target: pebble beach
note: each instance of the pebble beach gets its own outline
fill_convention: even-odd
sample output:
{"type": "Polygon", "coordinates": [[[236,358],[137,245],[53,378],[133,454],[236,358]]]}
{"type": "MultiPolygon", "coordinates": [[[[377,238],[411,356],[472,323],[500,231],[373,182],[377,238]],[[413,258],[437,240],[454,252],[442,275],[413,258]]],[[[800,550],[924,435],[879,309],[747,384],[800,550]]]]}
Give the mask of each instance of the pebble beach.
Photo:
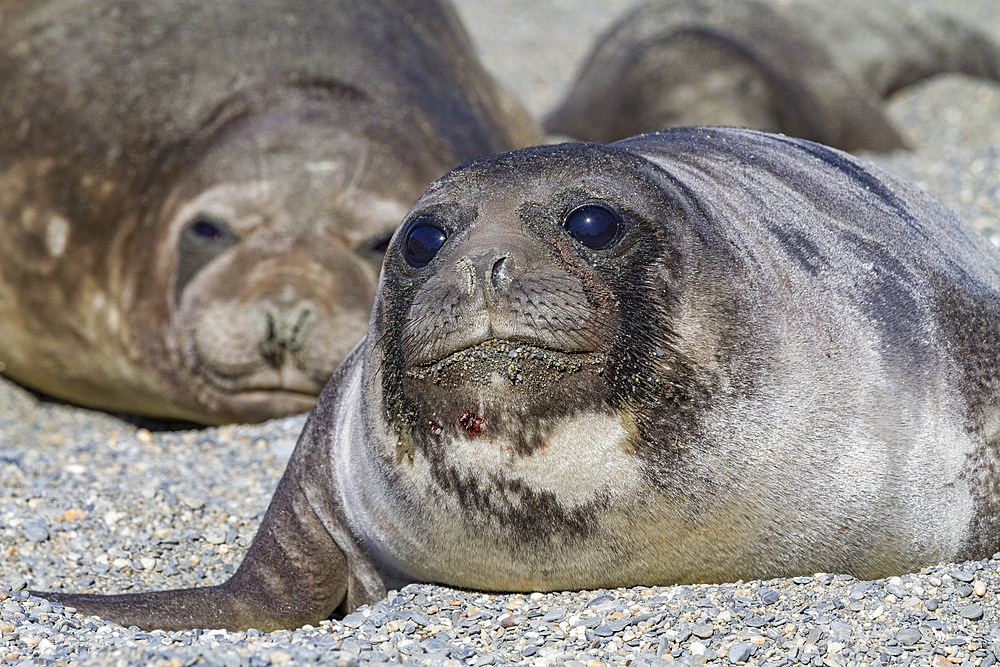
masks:
{"type": "MultiPolygon", "coordinates": [[[[220,583],[235,570],[253,536],[306,418],[300,415],[261,424],[192,429],[170,429],[47,401],[0,377],[0,665],[196,665],[401,664],[446,666],[528,664],[580,667],[719,664],[848,666],[876,664],[987,667],[1000,661],[1000,553],[980,561],[941,564],[882,580],[864,582],[836,572],[753,582],[530,594],[487,594],[432,585],[411,585],[347,616],[293,631],[233,633],[219,630],[151,632],[117,626],[29,595],[27,589],[106,592],[125,592],[220,583]]],[[[903,90],[886,105],[912,150],[864,157],[912,181],[948,204],[1000,246],[1000,84],[947,74],[903,90]]],[[[488,69],[539,117],[557,102],[599,32],[635,2],[631,0],[566,0],[538,3],[527,0],[458,0],[458,8],[488,69]]],[[[1000,4],[995,0],[918,1],[948,9],[1000,37],[1000,4]]]]}

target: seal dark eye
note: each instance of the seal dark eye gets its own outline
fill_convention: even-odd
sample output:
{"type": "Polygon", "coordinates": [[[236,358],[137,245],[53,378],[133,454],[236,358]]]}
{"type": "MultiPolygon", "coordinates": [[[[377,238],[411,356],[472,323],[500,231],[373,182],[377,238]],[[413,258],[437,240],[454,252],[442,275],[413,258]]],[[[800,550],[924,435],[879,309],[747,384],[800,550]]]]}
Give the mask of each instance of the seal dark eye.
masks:
{"type": "Polygon", "coordinates": [[[234,236],[225,223],[219,222],[206,217],[198,217],[188,226],[188,232],[201,240],[213,242],[228,241],[234,236]]]}
{"type": "Polygon", "coordinates": [[[588,205],[575,210],[568,215],[565,221],[564,226],[573,238],[591,249],[599,250],[608,247],[616,238],[619,227],[619,220],[617,215],[608,209],[597,205],[588,205]]]}
{"type": "Polygon", "coordinates": [[[428,264],[443,245],[447,237],[446,233],[437,226],[425,221],[418,220],[416,224],[412,226],[406,236],[404,247],[405,258],[410,265],[419,268],[428,264]]]}
{"type": "Polygon", "coordinates": [[[175,287],[175,301],[179,303],[183,290],[202,268],[241,242],[241,237],[234,233],[226,223],[205,215],[200,214],[187,223],[178,241],[177,276],[175,287]]]}
{"type": "Polygon", "coordinates": [[[374,253],[384,255],[388,248],[392,234],[387,235],[387,236],[373,240],[369,244],[369,250],[374,253]]]}

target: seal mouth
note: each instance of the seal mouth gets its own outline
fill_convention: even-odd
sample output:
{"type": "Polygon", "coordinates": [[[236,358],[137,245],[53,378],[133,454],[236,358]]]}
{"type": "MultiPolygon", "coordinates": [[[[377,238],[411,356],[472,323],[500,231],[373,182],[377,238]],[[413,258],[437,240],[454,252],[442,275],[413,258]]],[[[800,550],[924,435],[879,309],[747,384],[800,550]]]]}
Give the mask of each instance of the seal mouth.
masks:
{"type": "Polygon", "coordinates": [[[264,367],[232,369],[230,368],[202,367],[201,374],[216,389],[232,394],[252,394],[295,397],[309,397],[315,401],[325,382],[304,371],[286,364],[278,368],[268,366],[264,367]]]}
{"type": "Polygon", "coordinates": [[[535,341],[494,338],[452,352],[439,359],[413,365],[406,373],[411,378],[448,386],[475,384],[492,384],[498,378],[504,378],[512,384],[542,385],[557,381],[564,376],[577,373],[589,367],[601,367],[606,359],[606,354],[594,351],[564,351],[545,346],[535,341]]]}

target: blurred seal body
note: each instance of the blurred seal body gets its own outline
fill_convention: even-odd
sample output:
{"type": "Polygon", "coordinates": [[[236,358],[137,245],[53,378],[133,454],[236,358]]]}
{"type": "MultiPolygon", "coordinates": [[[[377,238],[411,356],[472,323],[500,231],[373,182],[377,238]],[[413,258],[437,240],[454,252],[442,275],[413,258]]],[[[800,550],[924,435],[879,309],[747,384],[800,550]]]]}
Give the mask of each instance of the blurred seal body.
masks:
{"type": "Polygon", "coordinates": [[[384,245],[407,208],[439,174],[478,154],[534,143],[535,133],[483,71],[450,7],[431,0],[297,3],[290,0],[265,0],[248,8],[189,0],[4,0],[0,2],[0,233],[0,365],[9,376],[39,391],[80,404],[118,411],[201,421],[258,420],[309,408],[336,367],[365,331],[384,245]]]}
{"type": "Polygon", "coordinates": [[[813,0],[652,0],[629,12],[599,37],[569,93],[545,121],[546,130],[583,140],[607,142],[666,127],[690,125],[729,125],[781,132],[849,150],[889,151],[903,147],[903,140],[881,108],[881,100],[897,90],[935,74],[957,72],[1000,80],[1000,48],[987,34],[948,15],[945,9],[926,10],[898,0],[825,2],[813,0]]]}
{"type": "Polygon", "coordinates": [[[1000,546],[1000,483],[997,477],[1000,299],[997,253],[973,228],[920,190],[841,152],[809,142],[745,130],[685,129],[642,136],[606,146],[579,144],[539,147],[474,160],[437,181],[412,209],[388,249],[368,334],[332,378],[303,432],[254,543],[234,577],[217,587],[121,596],[49,595],[83,610],[140,627],[290,627],[377,599],[388,589],[417,579],[501,592],[760,579],[832,571],[872,579],[938,562],[990,554],[1000,546]]]}

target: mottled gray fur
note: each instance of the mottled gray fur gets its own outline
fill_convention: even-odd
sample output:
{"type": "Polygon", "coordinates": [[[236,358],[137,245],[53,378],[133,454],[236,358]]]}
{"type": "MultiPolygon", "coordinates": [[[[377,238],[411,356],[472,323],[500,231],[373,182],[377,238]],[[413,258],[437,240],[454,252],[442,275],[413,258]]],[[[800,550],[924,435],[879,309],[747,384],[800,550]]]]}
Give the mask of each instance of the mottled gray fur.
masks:
{"type": "Polygon", "coordinates": [[[416,203],[389,247],[368,335],[335,375],[313,411],[257,536],[234,578],[216,588],[111,597],[45,594],[89,613],[144,627],[290,627],[377,599],[389,588],[417,579],[486,590],[542,590],[721,581],[843,571],[864,578],[884,577],[944,560],[984,556],[1000,547],[997,482],[1000,319],[1000,257],[981,235],[934,199],[874,166],[819,144],[746,130],[697,128],[652,133],[606,146],[579,143],[540,147],[476,159],[442,178],[416,203]],[[563,224],[581,206],[601,206],[617,215],[616,240],[597,250],[576,240],[563,224]],[[435,224],[448,238],[425,267],[406,261],[408,234],[418,224],[435,224]],[[467,331],[439,348],[430,336],[407,336],[413,327],[456,331],[454,323],[422,306],[436,294],[467,331]],[[427,352],[468,363],[474,372],[465,382],[427,371],[427,352]],[[549,313],[556,302],[568,303],[571,320],[518,318],[549,313]],[[582,320],[597,335],[581,340],[572,325],[582,320]],[[516,379],[518,368],[533,368],[532,383],[516,379]]]}
{"type": "Polygon", "coordinates": [[[957,72],[1000,80],[1000,48],[989,35],[954,18],[944,10],[930,11],[900,0],[850,0],[831,2],[824,0],[652,0],[629,13],[601,35],[567,96],[545,121],[547,131],[589,141],[610,141],[665,127],[689,125],[730,125],[782,132],[849,150],[866,149],[884,152],[902,147],[904,142],[881,108],[881,99],[903,87],[938,73],[957,72]]]}

